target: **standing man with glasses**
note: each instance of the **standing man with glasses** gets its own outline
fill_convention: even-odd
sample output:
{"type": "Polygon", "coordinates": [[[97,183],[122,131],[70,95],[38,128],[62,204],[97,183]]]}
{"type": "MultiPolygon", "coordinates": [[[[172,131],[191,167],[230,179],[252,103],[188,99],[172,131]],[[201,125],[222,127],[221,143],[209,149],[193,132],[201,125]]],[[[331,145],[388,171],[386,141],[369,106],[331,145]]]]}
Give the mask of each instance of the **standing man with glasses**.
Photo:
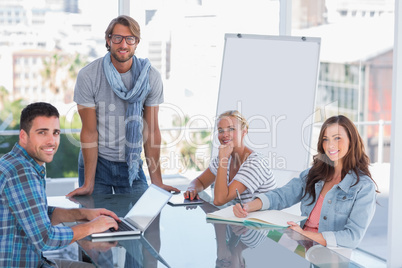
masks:
{"type": "Polygon", "coordinates": [[[140,26],[132,17],[122,15],[112,20],[105,32],[106,47],[108,52],[104,57],[94,61],[82,69],[78,75],[74,95],[74,100],[78,105],[78,111],[82,121],[81,140],[81,149],[79,157],[79,187],[66,196],[96,194],[123,193],[133,193],[144,192],[148,186],[142,167],[143,162],[141,158],[142,147],[144,144],[144,152],[150,176],[152,183],[168,191],[180,191],[176,188],[163,184],[160,167],[160,151],[161,137],[158,120],[159,104],[163,103],[163,86],[160,73],[151,65],[148,59],[137,58],[134,54],[140,39],[140,26]]]}

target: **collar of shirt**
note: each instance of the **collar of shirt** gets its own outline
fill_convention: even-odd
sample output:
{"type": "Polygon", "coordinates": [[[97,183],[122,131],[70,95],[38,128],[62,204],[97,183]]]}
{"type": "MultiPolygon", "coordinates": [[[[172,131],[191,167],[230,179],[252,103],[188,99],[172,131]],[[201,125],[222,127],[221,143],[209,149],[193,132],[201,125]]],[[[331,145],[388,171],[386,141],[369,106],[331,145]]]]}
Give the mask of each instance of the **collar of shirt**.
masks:
{"type": "Polygon", "coordinates": [[[38,174],[41,178],[45,178],[45,169],[44,165],[39,165],[27,152],[22,146],[17,143],[13,146],[12,152],[15,154],[20,156],[24,158],[32,165],[34,169],[38,174]]]}
{"type": "MultiPolygon", "coordinates": [[[[349,171],[340,183],[337,184],[337,188],[338,187],[343,191],[346,193],[349,191],[353,183],[355,183],[356,179],[356,176],[355,176],[353,171],[349,171]]],[[[316,194],[317,192],[317,199],[323,187],[324,183],[323,179],[315,184],[316,194]]]]}
{"type": "Polygon", "coordinates": [[[356,174],[355,176],[354,171],[349,171],[338,185],[338,187],[346,193],[348,192],[351,187],[354,182],[355,184],[356,178],[356,174]]]}

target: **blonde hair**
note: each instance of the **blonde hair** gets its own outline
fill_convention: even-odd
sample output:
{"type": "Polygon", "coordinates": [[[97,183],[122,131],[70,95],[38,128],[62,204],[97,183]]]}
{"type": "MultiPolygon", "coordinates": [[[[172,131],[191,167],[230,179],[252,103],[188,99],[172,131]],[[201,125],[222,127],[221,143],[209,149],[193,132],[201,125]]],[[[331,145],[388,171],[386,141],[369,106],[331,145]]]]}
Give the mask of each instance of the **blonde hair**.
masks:
{"type": "Polygon", "coordinates": [[[249,125],[247,121],[243,115],[239,112],[236,110],[230,110],[223,113],[218,116],[217,121],[221,120],[222,118],[229,117],[234,117],[238,119],[241,123],[241,128],[244,129],[248,130],[249,125]]]}

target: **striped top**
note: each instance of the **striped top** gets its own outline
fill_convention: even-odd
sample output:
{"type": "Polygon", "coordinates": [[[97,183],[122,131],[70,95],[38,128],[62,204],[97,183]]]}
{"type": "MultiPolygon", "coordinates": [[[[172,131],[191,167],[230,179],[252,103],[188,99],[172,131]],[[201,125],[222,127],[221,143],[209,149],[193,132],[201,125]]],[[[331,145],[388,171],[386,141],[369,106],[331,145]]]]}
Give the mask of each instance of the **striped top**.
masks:
{"type": "Polygon", "coordinates": [[[243,226],[241,227],[247,229],[240,234],[241,235],[236,235],[232,229],[240,226],[232,225],[228,224],[226,228],[226,240],[229,241],[233,238],[242,242],[247,248],[251,248],[252,249],[256,247],[264,241],[268,236],[268,234],[269,230],[265,230],[265,229],[258,230],[246,228],[243,226]]]}
{"type": "MultiPolygon", "coordinates": [[[[262,154],[258,152],[252,152],[240,167],[236,175],[234,176],[233,181],[235,180],[243,184],[247,188],[240,196],[244,203],[252,201],[257,194],[264,193],[274,189],[277,187],[276,181],[272,172],[269,166],[269,160],[262,154]]],[[[211,162],[209,166],[210,171],[216,176],[219,165],[219,157],[215,157],[211,162]]],[[[227,172],[227,182],[229,186],[229,169],[231,158],[230,156],[227,172]]],[[[241,202],[236,198],[236,202],[241,202]]]]}
{"type": "Polygon", "coordinates": [[[73,232],[70,227],[56,226],[52,226],[50,218],[54,210],[53,206],[48,208],[45,189],[45,168],[37,163],[19,144],[16,144],[11,151],[3,156],[0,160],[0,267],[50,267],[46,260],[42,255],[42,251],[54,250],[67,246],[71,241],[73,237],[73,232]]]}
{"type": "Polygon", "coordinates": [[[318,230],[320,217],[322,205],[324,200],[324,197],[320,194],[318,199],[306,222],[303,229],[306,231],[316,232],[317,234],[318,230]]]}

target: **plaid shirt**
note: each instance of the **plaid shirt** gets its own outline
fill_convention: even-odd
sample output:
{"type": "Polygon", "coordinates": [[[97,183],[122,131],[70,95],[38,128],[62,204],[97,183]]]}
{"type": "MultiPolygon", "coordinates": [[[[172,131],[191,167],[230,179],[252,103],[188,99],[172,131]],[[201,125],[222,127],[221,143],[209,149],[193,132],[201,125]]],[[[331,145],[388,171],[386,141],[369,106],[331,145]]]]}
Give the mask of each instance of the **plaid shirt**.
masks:
{"type": "Polygon", "coordinates": [[[47,202],[45,188],[45,167],[41,166],[32,158],[27,153],[19,144],[16,144],[11,151],[3,156],[0,160],[0,267],[48,267],[47,261],[42,255],[43,251],[58,249],[69,245],[73,237],[73,232],[71,228],[59,226],[52,226],[50,220],[54,207],[48,207],[47,202]]]}

